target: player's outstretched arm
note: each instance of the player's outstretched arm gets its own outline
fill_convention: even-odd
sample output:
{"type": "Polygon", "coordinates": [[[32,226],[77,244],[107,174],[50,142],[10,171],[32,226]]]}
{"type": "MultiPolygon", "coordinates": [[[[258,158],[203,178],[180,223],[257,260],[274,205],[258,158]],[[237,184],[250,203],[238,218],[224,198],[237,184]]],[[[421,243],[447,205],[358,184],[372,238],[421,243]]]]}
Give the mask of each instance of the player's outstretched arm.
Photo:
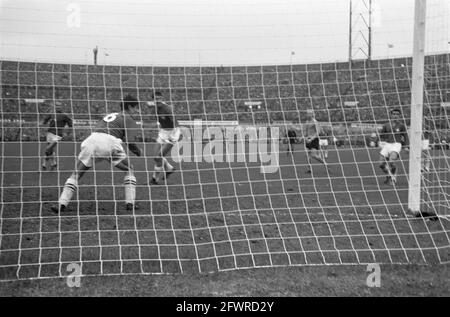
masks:
{"type": "Polygon", "coordinates": [[[128,149],[137,156],[140,157],[142,153],[141,154],[141,149],[134,143],[128,143],[128,149]]]}

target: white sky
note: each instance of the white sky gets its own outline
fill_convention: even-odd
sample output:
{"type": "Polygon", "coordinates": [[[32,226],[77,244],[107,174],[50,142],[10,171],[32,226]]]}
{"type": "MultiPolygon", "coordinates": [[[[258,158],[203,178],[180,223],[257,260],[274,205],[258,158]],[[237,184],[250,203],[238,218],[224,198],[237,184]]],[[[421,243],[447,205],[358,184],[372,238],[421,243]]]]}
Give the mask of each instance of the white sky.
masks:
{"type": "MultiPolygon", "coordinates": [[[[11,60],[46,61],[72,63],[92,63],[92,47],[99,46],[99,64],[146,65],[246,65],[318,62],[348,60],[348,42],[349,0],[128,0],[0,0],[0,58],[11,60]],[[80,9],[79,27],[73,27],[75,20],[69,18],[75,7],[80,9]]],[[[411,55],[412,49],[414,0],[372,0],[373,10],[373,58],[411,55]],[[394,48],[388,48],[388,43],[393,44],[394,48]]],[[[450,0],[428,0],[427,13],[427,52],[444,52],[450,50],[450,0]]],[[[359,29],[363,30],[363,20],[354,18],[355,42],[362,43],[364,39],[356,34],[359,29]]],[[[364,1],[368,4],[369,0],[353,0],[355,17],[364,9],[364,1]]],[[[362,57],[355,45],[355,57],[362,57]]]]}

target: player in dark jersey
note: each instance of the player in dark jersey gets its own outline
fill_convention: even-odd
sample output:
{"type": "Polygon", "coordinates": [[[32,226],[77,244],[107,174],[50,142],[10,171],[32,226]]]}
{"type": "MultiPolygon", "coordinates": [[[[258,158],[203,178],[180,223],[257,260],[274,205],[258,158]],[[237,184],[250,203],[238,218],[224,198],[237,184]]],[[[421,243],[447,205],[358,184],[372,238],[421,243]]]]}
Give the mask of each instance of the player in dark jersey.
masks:
{"type": "Polygon", "coordinates": [[[66,114],[62,112],[61,105],[58,101],[54,105],[54,113],[48,115],[44,117],[42,124],[44,125],[48,124],[48,129],[46,135],[46,139],[47,143],[45,151],[45,156],[42,160],[41,166],[43,171],[47,169],[47,162],[51,160],[51,170],[55,170],[57,166],[56,153],[55,151],[57,143],[63,139],[64,129],[67,125],[70,129],[74,126],[71,118],[66,114]]]}
{"type": "Polygon", "coordinates": [[[387,184],[396,184],[396,173],[397,169],[395,163],[399,158],[402,146],[406,146],[409,142],[406,126],[400,121],[401,113],[400,109],[393,109],[390,113],[391,120],[385,124],[383,126],[380,132],[380,145],[381,149],[380,154],[380,167],[383,172],[387,174],[385,182],[387,184]]]}
{"type": "Polygon", "coordinates": [[[176,170],[167,160],[167,156],[175,143],[181,140],[181,132],[173,110],[173,106],[170,105],[163,101],[163,97],[161,93],[155,91],[154,100],[156,107],[156,115],[159,126],[159,131],[157,141],[157,146],[154,157],[155,165],[154,171],[152,177],[151,183],[156,185],[160,181],[161,175],[165,175],[165,179],[176,170]]]}
{"type": "Polygon", "coordinates": [[[294,146],[297,140],[297,133],[294,126],[289,126],[291,127],[288,127],[286,132],[287,144],[287,155],[294,155],[294,146]]]}
{"type": "Polygon", "coordinates": [[[127,144],[129,150],[137,156],[141,156],[141,149],[135,144],[136,134],[141,132],[141,129],[130,115],[140,113],[139,102],[134,98],[130,96],[126,96],[121,105],[121,112],[107,114],[104,118],[97,123],[91,135],[82,142],[76,170],[71,175],[66,181],[57,206],[52,206],[52,210],[56,212],[61,212],[65,210],[78,186],[79,181],[86,171],[91,168],[95,159],[103,159],[110,160],[114,166],[123,171],[127,172],[124,178],[126,209],[131,210],[135,209],[136,183],[136,178],[132,167],[127,160],[127,156],[122,146],[122,142],[127,144]]]}

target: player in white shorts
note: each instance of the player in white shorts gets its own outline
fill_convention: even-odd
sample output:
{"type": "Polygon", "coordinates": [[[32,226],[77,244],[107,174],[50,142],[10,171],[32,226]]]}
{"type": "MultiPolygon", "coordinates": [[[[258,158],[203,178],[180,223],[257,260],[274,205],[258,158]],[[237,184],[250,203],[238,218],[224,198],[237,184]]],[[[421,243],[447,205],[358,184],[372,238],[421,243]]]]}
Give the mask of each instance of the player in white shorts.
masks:
{"type": "Polygon", "coordinates": [[[176,170],[167,160],[167,156],[172,148],[182,137],[180,128],[174,114],[173,106],[168,104],[163,101],[163,97],[161,93],[155,91],[154,98],[156,106],[156,111],[157,121],[159,125],[159,130],[154,160],[155,162],[155,166],[151,182],[153,184],[158,184],[162,174],[165,174],[165,179],[176,170]]]}
{"type": "Polygon", "coordinates": [[[391,120],[384,124],[380,133],[380,139],[379,146],[381,147],[380,156],[380,168],[387,174],[385,182],[387,185],[388,183],[395,184],[396,182],[396,174],[397,168],[395,162],[399,159],[402,146],[408,144],[408,136],[406,127],[400,120],[401,111],[398,109],[393,109],[390,113],[391,120]]]}
{"type": "Polygon", "coordinates": [[[63,134],[65,126],[72,127],[73,125],[72,119],[66,114],[62,112],[61,104],[57,101],[54,105],[54,113],[47,115],[43,120],[42,124],[48,124],[49,127],[46,134],[46,141],[47,143],[45,151],[45,156],[42,160],[41,164],[42,170],[47,170],[47,162],[51,160],[51,170],[56,169],[57,165],[56,154],[55,149],[57,145],[63,138],[63,134]]]}
{"type": "Polygon", "coordinates": [[[127,172],[124,178],[126,210],[132,210],[136,208],[135,202],[136,190],[136,178],[134,174],[133,168],[129,163],[121,142],[128,144],[128,149],[137,156],[141,156],[141,150],[134,142],[137,134],[140,130],[136,122],[131,116],[132,114],[139,113],[139,104],[137,100],[130,96],[126,96],[121,105],[123,111],[108,114],[98,122],[90,136],[82,142],[76,169],[66,181],[62,192],[59,198],[58,205],[52,206],[52,211],[57,212],[62,212],[66,209],[78,187],[78,183],[82,176],[93,166],[94,160],[108,160],[116,167],[121,170],[127,172]]]}

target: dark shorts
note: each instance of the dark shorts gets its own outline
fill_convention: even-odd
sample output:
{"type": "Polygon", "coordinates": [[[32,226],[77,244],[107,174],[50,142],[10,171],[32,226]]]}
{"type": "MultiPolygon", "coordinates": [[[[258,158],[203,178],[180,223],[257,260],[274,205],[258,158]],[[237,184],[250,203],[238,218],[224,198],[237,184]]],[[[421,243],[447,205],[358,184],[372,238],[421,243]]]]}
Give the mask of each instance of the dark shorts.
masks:
{"type": "Polygon", "coordinates": [[[311,142],[306,142],[305,145],[308,150],[314,149],[318,150],[320,149],[319,138],[315,138],[310,141],[311,142]]]}
{"type": "Polygon", "coordinates": [[[290,137],[289,140],[290,145],[291,144],[295,144],[296,142],[296,137],[290,137]]]}

